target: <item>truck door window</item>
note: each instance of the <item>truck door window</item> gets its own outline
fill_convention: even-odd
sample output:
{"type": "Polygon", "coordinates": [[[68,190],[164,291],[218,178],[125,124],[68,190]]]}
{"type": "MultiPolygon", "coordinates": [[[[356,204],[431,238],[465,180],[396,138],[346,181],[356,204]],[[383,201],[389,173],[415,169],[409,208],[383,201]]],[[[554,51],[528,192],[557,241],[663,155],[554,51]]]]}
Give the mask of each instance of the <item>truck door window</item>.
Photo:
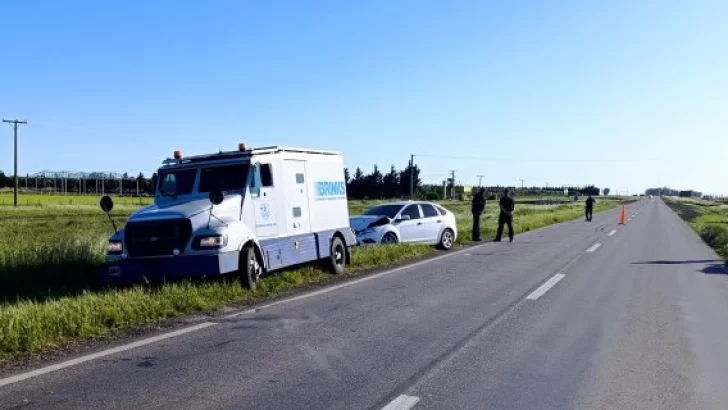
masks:
{"type": "Polygon", "coordinates": [[[250,166],[249,164],[235,164],[231,165],[226,165],[202,168],[198,192],[203,193],[209,192],[214,188],[219,188],[224,191],[242,190],[245,186],[250,166]]]}
{"type": "Polygon", "coordinates": [[[260,181],[262,187],[273,187],[273,178],[272,173],[271,164],[261,164],[259,170],[260,168],[260,181]]]}
{"type": "Polygon", "coordinates": [[[273,185],[272,167],[271,164],[257,164],[252,167],[252,174],[249,185],[249,189],[252,196],[256,198],[260,196],[260,187],[272,187],[273,185]]]}

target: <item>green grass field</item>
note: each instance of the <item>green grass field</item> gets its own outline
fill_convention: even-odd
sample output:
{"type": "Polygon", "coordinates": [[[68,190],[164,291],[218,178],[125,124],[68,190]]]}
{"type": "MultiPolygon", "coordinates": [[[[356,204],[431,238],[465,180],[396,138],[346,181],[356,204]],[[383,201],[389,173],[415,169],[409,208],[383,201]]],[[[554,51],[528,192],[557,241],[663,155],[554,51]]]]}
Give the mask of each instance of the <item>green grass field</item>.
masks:
{"type": "Polygon", "coordinates": [[[723,258],[728,259],[728,204],[718,202],[692,199],[676,198],[666,198],[665,203],[669,206],[697,232],[699,236],[723,258]]]}
{"type": "MultiPolygon", "coordinates": [[[[0,302],[0,342],[0,361],[55,348],[69,342],[107,335],[117,330],[150,324],[172,317],[272,296],[305,285],[333,279],[315,266],[285,271],[265,278],[255,292],[244,289],[231,280],[181,282],[156,288],[138,287],[123,289],[102,289],[97,280],[97,268],[104,259],[105,242],[112,230],[105,215],[97,208],[98,198],[85,197],[86,204],[60,205],[50,200],[39,205],[22,207],[0,207],[0,302]]],[[[421,245],[394,245],[354,249],[348,275],[426,255],[435,251],[433,247],[421,245]]],[[[524,204],[517,205],[514,222],[516,233],[583,216],[583,202],[545,206],[524,204]]],[[[468,202],[441,202],[445,207],[457,214],[460,244],[469,241],[471,234],[471,221],[468,202]]],[[[489,200],[482,226],[485,239],[494,237],[497,203],[489,200]]],[[[112,215],[120,226],[136,207],[118,200],[112,215]]],[[[350,214],[357,214],[377,202],[350,201],[350,214]]],[[[605,210],[617,205],[616,201],[599,199],[595,211],[605,210]]]]}

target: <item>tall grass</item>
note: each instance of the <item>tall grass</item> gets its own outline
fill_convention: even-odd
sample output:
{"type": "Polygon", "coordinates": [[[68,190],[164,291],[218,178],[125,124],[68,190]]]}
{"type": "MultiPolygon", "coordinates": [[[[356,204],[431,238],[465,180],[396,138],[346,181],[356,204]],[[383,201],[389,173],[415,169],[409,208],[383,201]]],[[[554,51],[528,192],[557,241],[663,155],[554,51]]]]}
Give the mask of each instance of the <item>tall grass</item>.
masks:
{"type": "MultiPolygon", "coordinates": [[[[125,289],[102,289],[96,281],[98,265],[102,262],[105,241],[112,230],[104,215],[93,207],[76,206],[70,207],[14,209],[0,208],[0,300],[6,300],[0,307],[0,360],[51,349],[72,341],[104,336],[119,330],[158,322],[171,317],[207,310],[229,304],[246,302],[279,294],[302,286],[336,279],[314,266],[290,270],[264,278],[255,293],[245,289],[233,281],[190,281],[165,285],[157,288],[137,287],[125,289]]],[[[421,245],[395,245],[358,248],[353,250],[349,275],[433,253],[433,247],[421,245]]],[[[520,232],[583,216],[582,203],[553,206],[518,205],[515,217],[515,229],[520,232]]],[[[472,231],[469,204],[453,202],[442,204],[457,214],[460,243],[469,241],[472,231]]],[[[483,223],[484,236],[492,237],[495,232],[496,203],[489,203],[483,223]]],[[[114,218],[121,224],[133,208],[119,207],[114,218]]],[[[352,214],[360,213],[370,203],[352,203],[352,214]]],[[[597,205],[597,211],[615,206],[616,202],[602,201],[597,205]]]]}
{"type": "Polygon", "coordinates": [[[728,205],[719,202],[691,199],[668,198],[664,201],[669,206],[696,231],[697,234],[723,258],[728,259],[728,205]]]}

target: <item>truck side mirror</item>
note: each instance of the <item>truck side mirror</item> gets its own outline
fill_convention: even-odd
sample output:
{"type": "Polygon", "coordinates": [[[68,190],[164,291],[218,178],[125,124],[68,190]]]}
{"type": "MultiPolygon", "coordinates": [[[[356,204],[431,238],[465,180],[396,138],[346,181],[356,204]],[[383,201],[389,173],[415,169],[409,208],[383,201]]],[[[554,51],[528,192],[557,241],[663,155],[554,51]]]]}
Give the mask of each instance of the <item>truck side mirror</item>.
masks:
{"type": "Polygon", "coordinates": [[[106,195],[101,198],[100,202],[100,206],[102,210],[106,213],[109,213],[113,208],[113,201],[111,197],[107,195],[106,195]]]}
{"type": "Polygon", "coordinates": [[[111,216],[110,213],[113,208],[113,201],[110,196],[106,195],[105,195],[101,198],[100,202],[100,206],[102,210],[106,213],[109,220],[112,225],[113,228],[115,233],[119,233],[118,232],[116,225],[111,216]]]}
{"type": "Polygon", "coordinates": [[[224,194],[222,190],[219,188],[215,188],[211,190],[209,194],[209,198],[210,202],[214,205],[218,205],[222,203],[224,198],[224,194]]]}

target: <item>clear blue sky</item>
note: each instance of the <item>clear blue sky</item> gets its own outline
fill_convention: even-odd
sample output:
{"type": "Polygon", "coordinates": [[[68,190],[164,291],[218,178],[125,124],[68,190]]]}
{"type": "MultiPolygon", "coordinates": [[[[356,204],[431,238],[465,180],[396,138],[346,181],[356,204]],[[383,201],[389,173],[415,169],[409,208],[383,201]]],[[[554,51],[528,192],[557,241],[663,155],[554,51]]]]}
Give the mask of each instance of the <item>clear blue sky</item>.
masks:
{"type": "MultiPolygon", "coordinates": [[[[452,168],[463,183],[474,183],[482,173],[487,184],[552,184],[590,184],[634,191],[661,185],[727,193],[728,108],[728,2],[724,1],[413,1],[308,1],[122,2],[3,1],[0,29],[0,116],[27,118],[30,124],[21,128],[21,172],[49,170],[150,172],[176,148],[188,154],[234,149],[240,140],[253,145],[290,145],[342,150],[348,167],[405,167],[410,153],[492,158],[496,161],[417,157],[427,181],[441,181],[452,168]]],[[[12,172],[12,135],[9,125],[0,128],[0,169],[12,172]]]]}

